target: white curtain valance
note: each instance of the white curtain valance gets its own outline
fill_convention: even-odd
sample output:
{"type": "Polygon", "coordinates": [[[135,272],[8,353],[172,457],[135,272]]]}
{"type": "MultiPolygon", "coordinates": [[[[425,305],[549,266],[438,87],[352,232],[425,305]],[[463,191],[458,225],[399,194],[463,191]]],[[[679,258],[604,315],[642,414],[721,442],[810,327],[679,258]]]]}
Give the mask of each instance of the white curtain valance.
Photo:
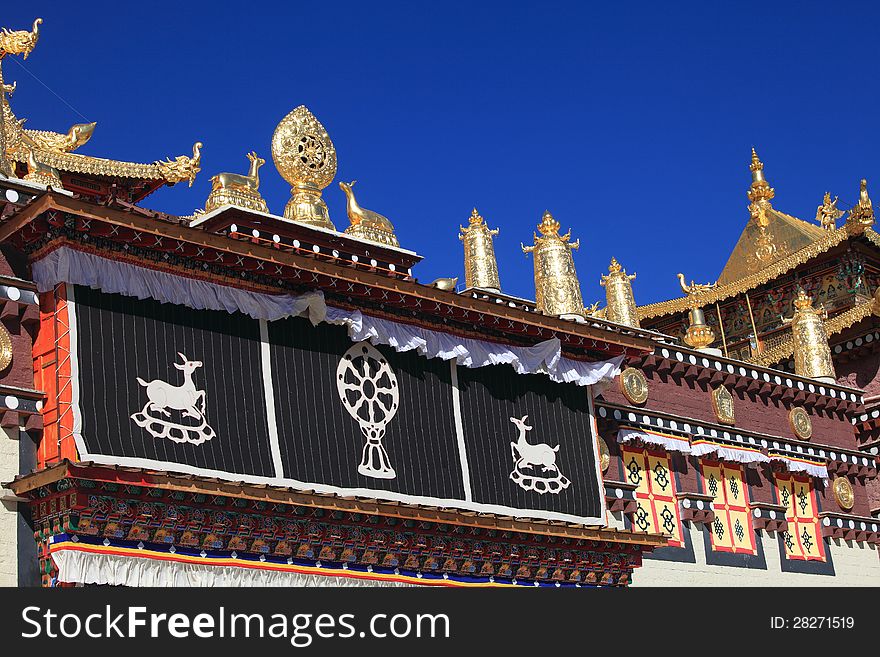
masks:
{"type": "Polygon", "coordinates": [[[801,472],[826,480],[830,479],[826,463],[797,458],[780,453],[771,451],[769,458],[782,462],[787,469],[791,472],[801,472]]]}
{"type": "Polygon", "coordinates": [[[185,563],[144,557],[136,557],[71,550],[52,550],[52,558],[58,570],[58,582],[139,587],[408,587],[414,584],[397,581],[278,571],[242,567],[185,563]]]}
{"type": "Polygon", "coordinates": [[[469,367],[508,364],[521,374],[544,373],[557,382],[587,386],[616,377],[619,373],[623,356],[597,362],[582,362],[563,357],[560,339],[553,338],[529,347],[510,346],[456,336],[451,334],[387,320],[327,305],[321,290],[299,295],[270,295],[180,276],[81,252],[68,247],[61,247],[32,264],[32,274],[40,292],[50,291],[59,283],[82,285],[106,292],[182,305],[195,309],[240,312],[258,320],[273,321],[292,316],[306,316],[315,325],[324,322],[345,325],[352,340],[388,345],[398,351],[416,350],[425,357],[456,361],[461,366],[469,367]]]}
{"type": "Polygon", "coordinates": [[[757,449],[753,449],[720,443],[708,440],[694,440],[691,446],[691,453],[695,456],[701,456],[709,454],[713,454],[720,458],[731,461],[742,463],[746,463],[769,462],[769,458],[757,449]]]}
{"type": "Polygon", "coordinates": [[[690,443],[687,437],[670,435],[650,431],[627,428],[621,428],[618,432],[617,438],[618,442],[626,444],[637,441],[641,441],[647,444],[656,445],[660,446],[669,451],[676,451],[686,454],[692,453],[690,443]]]}

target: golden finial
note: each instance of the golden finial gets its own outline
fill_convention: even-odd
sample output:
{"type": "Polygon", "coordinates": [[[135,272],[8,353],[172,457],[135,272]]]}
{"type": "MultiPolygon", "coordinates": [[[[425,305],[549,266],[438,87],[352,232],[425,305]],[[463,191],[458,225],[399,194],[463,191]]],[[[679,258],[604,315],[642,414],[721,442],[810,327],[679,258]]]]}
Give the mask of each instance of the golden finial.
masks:
{"type": "Polygon", "coordinates": [[[631,285],[631,281],[636,278],[636,274],[628,275],[617,260],[613,256],[609,266],[609,274],[600,276],[600,285],[606,288],[606,307],[604,317],[612,322],[638,328],[640,326],[637,309],[631,285]]]}
{"type": "Polygon", "coordinates": [[[500,282],[492,238],[499,233],[499,229],[489,229],[481,215],[475,207],[469,218],[469,227],[460,226],[459,238],[463,243],[464,249],[465,283],[467,288],[480,288],[500,293],[500,282]]]}
{"type": "Polygon", "coordinates": [[[558,232],[560,228],[559,222],[555,220],[549,211],[545,210],[541,222],[538,226],[538,230],[546,237],[553,236],[558,236],[558,232]]]}
{"type": "MultiPolygon", "coordinates": [[[[752,174],[752,182],[750,188],[747,192],[747,196],[750,202],[760,204],[769,204],[770,199],[774,198],[775,192],[763,176],[764,164],[759,158],[756,151],[753,146],[752,151],[751,162],[749,168],[752,174]]],[[[754,218],[755,214],[752,210],[752,215],[754,218]]]]}
{"type": "Polygon", "coordinates": [[[859,202],[851,208],[846,223],[847,228],[854,234],[858,234],[864,231],[864,229],[873,225],[875,217],[872,202],[868,194],[866,178],[860,181],[859,202]]]}
{"type": "Polygon", "coordinates": [[[825,230],[834,230],[836,227],[836,221],[845,213],[837,208],[838,197],[836,195],[832,202],[830,192],[825,192],[822,204],[817,207],[816,220],[825,230]]]}
{"type": "Polygon", "coordinates": [[[360,207],[356,199],[352,188],[357,181],[353,180],[349,183],[339,182],[340,187],[346,195],[347,214],[350,224],[345,233],[371,241],[396,247],[399,246],[392,223],[384,216],[372,211],[360,207]]]}
{"type": "Polygon", "coordinates": [[[307,108],[301,105],[284,117],[275,129],[272,140],[272,155],[277,169],[281,175],[291,186],[291,198],[284,210],[284,217],[289,220],[335,230],[335,226],[331,222],[326,204],[321,197],[321,191],[331,183],[336,174],[337,162],[335,147],[323,126],[307,108]]]}
{"type": "Polygon", "coordinates": [[[209,212],[216,208],[229,205],[251,210],[268,213],[267,204],[258,191],[260,185],[259,168],[265,164],[265,160],[252,151],[246,155],[250,163],[249,169],[246,175],[231,173],[221,173],[211,177],[212,190],[205,204],[205,210],[209,212]]]}
{"type": "Polygon", "coordinates": [[[683,338],[685,343],[696,349],[704,349],[711,345],[715,338],[713,330],[706,324],[705,316],[700,303],[702,295],[718,286],[717,282],[710,284],[696,284],[693,280],[688,284],[683,274],[678,272],[677,276],[682,291],[687,295],[689,303],[689,326],[683,338]]]}
{"type": "Polygon", "coordinates": [[[579,248],[579,240],[570,243],[570,229],[565,235],[559,236],[560,224],[552,216],[549,211],[545,211],[538,229],[544,237],[534,234],[535,245],[531,246],[520,245],[524,253],[534,253],[534,263],[537,309],[548,315],[561,316],[565,318],[584,318],[584,306],[571,251],[579,248]]]}
{"type": "Polygon", "coordinates": [[[800,287],[793,303],[795,309],[792,319],[783,318],[783,322],[791,325],[795,362],[795,371],[798,375],[833,382],[835,375],[827,333],[823,319],[827,318],[827,312],[824,307],[818,310],[813,307],[813,299],[800,287]]]}
{"type": "Polygon", "coordinates": [[[754,147],[752,147],[751,152],[751,161],[750,170],[754,172],[758,170],[763,170],[764,166],[759,157],[754,147]]]}

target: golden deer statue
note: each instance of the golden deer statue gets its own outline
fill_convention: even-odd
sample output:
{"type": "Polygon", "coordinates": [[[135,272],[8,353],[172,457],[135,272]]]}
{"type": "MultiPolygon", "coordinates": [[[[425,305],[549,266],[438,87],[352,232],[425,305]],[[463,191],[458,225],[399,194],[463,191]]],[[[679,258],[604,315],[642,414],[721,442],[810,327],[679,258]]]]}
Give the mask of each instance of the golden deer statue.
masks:
{"type": "Polygon", "coordinates": [[[259,189],[260,184],[258,171],[261,166],[265,164],[265,160],[252,151],[246,155],[250,162],[250,167],[247,175],[231,173],[221,173],[216,175],[211,178],[212,190],[229,189],[249,190],[255,192],[259,189]]]}
{"type": "Polygon", "coordinates": [[[351,225],[354,226],[361,224],[365,226],[392,233],[394,232],[394,228],[390,221],[385,217],[375,212],[361,208],[357,202],[353,192],[352,188],[357,181],[354,180],[349,183],[341,182],[338,184],[345,194],[347,199],[347,212],[351,225]]]}

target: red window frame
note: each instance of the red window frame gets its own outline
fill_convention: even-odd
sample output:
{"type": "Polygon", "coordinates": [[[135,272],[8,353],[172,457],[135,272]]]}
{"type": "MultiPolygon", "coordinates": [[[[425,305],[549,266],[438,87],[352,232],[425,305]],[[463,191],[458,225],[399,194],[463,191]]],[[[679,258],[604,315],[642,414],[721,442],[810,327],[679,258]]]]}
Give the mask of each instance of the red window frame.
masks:
{"type": "Polygon", "coordinates": [[[811,561],[826,561],[825,549],[818,512],[818,500],[812,477],[790,473],[776,473],[776,491],[779,504],[786,506],[786,518],[789,528],[782,535],[784,553],[787,559],[811,561]]]}
{"type": "MultiPolygon", "coordinates": [[[[684,547],[684,538],[677,498],[675,494],[675,484],[670,455],[662,450],[634,448],[622,445],[623,467],[625,480],[638,486],[635,496],[639,506],[637,513],[647,507],[650,514],[646,531],[664,534],[669,538],[668,545],[672,547],[684,547]],[[664,523],[669,521],[659,518],[658,506],[669,509],[674,516],[674,530],[670,532],[663,529],[664,523]],[[651,459],[655,462],[654,469],[658,462],[663,466],[663,470],[647,473],[651,459]],[[639,467],[638,481],[634,481],[635,473],[629,466],[634,459],[639,467]]],[[[640,529],[637,519],[633,517],[634,528],[640,529]]]]}
{"type": "Polygon", "coordinates": [[[744,466],[737,463],[700,459],[700,470],[704,493],[715,496],[713,507],[716,519],[709,527],[712,551],[756,555],[757,548],[748,496],[748,488],[744,479],[744,466]],[[738,546],[734,540],[735,533],[733,517],[745,524],[743,537],[740,541],[743,545],[738,546]],[[730,537],[730,545],[721,545],[716,522],[730,537]],[[705,471],[710,468],[719,471],[719,480],[713,488],[710,474],[708,479],[705,471]],[[741,493],[734,494],[733,485],[741,488],[741,493]]]}

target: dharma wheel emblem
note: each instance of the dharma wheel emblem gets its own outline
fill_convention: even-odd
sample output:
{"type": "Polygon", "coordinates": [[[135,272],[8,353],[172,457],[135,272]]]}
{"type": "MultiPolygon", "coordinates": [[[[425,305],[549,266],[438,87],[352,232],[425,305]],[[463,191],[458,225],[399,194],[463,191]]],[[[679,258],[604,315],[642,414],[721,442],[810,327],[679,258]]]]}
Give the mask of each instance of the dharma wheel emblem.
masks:
{"type": "Polygon", "coordinates": [[[336,383],[341,402],[346,410],[357,422],[366,440],[358,470],[361,475],[383,479],[392,479],[397,476],[382,441],[387,425],[394,417],[399,407],[399,390],[396,376],[384,356],[368,342],[361,342],[354,345],[346,351],[338,365],[336,383]]]}
{"type": "Polygon", "coordinates": [[[733,397],[727,388],[723,385],[713,389],[711,394],[713,409],[719,423],[731,425],[735,424],[734,402],[733,397]]]}
{"type": "Polygon", "coordinates": [[[622,393],[631,404],[643,404],[647,400],[648,394],[648,385],[646,377],[640,370],[632,368],[627,368],[620,374],[620,389],[622,393]]]}
{"type": "Polygon", "coordinates": [[[796,436],[804,440],[810,439],[812,435],[812,424],[809,414],[801,407],[796,407],[791,409],[789,416],[790,425],[796,436]]]}
{"type": "Polygon", "coordinates": [[[833,492],[836,500],[841,509],[848,511],[852,509],[854,504],[854,494],[853,489],[847,477],[838,477],[834,480],[833,487],[833,492]]]}

